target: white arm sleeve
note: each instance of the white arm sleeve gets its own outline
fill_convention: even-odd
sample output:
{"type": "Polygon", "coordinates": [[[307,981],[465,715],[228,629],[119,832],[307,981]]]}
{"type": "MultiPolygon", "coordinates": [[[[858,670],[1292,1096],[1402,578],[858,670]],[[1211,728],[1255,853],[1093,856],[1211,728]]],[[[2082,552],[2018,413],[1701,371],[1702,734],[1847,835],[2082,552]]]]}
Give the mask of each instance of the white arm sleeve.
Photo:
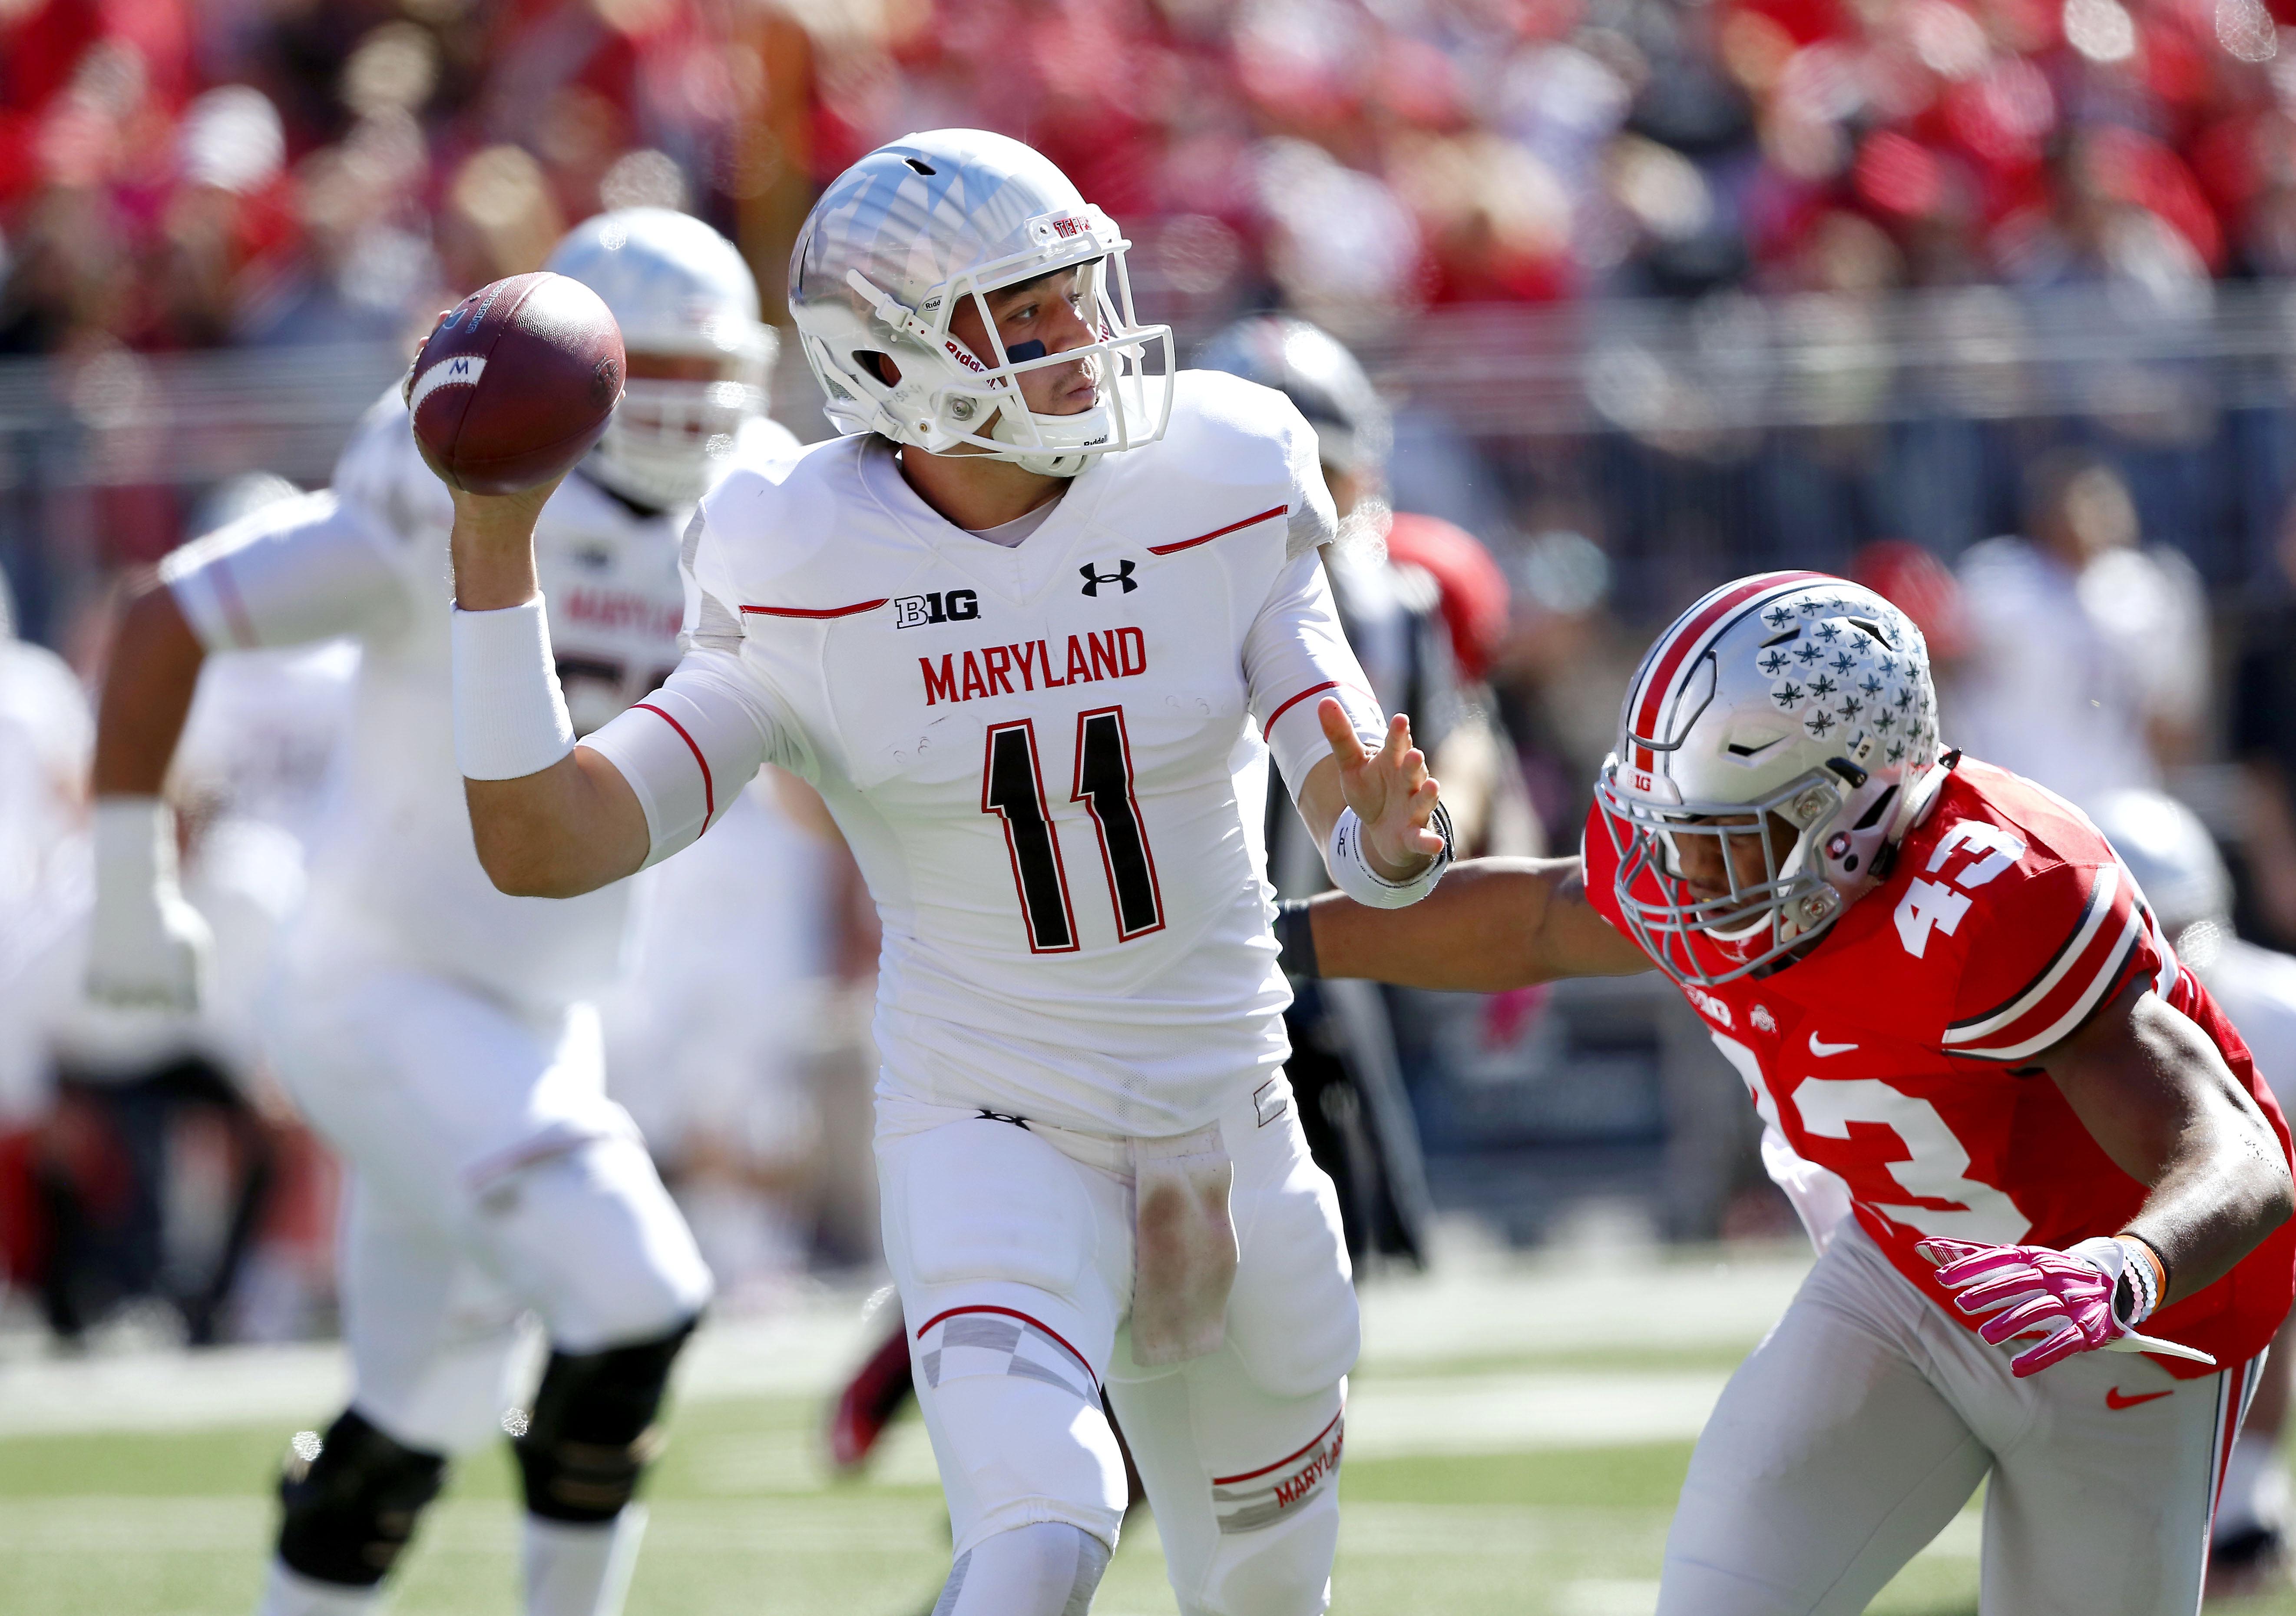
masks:
{"type": "Polygon", "coordinates": [[[1316,715],[1322,699],[1327,695],[1341,701],[1364,744],[1374,750],[1384,742],[1386,718],[1341,628],[1332,592],[1316,549],[1309,549],[1286,563],[1247,636],[1242,654],[1250,705],[1295,801],[1308,771],[1331,751],[1316,715]]]}
{"type": "Polygon", "coordinates": [[[158,570],[201,645],[210,652],[295,645],[345,635],[366,636],[395,630],[408,621],[413,610],[403,578],[372,526],[329,491],[269,504],[167,555],[158,570]]]}
{"type": "Polygon", "coordinates": [[[766,760],[796,766],[787,754],[789,735],[731,652],[695,645],[661,687],[580,742],[614,765],[630,784],[645,813],[650,836],[649,866],[691,844],[735,800],[766,760]]]}

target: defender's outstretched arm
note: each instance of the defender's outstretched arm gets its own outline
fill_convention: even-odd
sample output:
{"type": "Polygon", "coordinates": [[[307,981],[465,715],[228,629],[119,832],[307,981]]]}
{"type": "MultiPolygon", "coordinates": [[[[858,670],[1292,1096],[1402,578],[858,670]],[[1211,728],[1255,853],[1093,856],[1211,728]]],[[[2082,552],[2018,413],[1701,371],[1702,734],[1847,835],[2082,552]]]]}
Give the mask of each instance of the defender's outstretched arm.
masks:
{"type": "Polygon", "coordinates": [[[1487,858],[1457,864],[1429,897],[1407,909],[1369,908],[1333,891],[1312,899],[1308,909],[1318,974],[1326,977],[1360,977],[1423,988],[1492,992],[1572,976],[1634,974],[1651,968],[1648,958],[1587,903],[1580,861],[1573,859],[1487,858]]]}
{"type": "Polygon", "coordinates": [[[2274,1129],[2205,1031],[2139,980],[2065,1040],[2038,1057],[2091,1136],[2120,1169],[2152,1189],[2127,1229],[2159,1254],[2167,1283],[2159,1305],[2169,1306],[2221,1277],[2296,1210],[2296,1192],[2274,1129]]]}
{"type": "MultiPolygon", "coordinates": [[[[651,844],[645,815],[637,797],[618,768],[590,749],[576,747],[542,768],[508,778],[465,778],[466,797],[479,861],[498,889],[511,895],[560,898],[578,896],[633,874],[644,863],[651,844]]],[[[514,494],[491,496],[454,491],[455,515],[452,541],[456,607],[466,614],[524,609],[539,593],[532,546],[535,523],[558,481],[554,481],[514,494]]],[[[499,669],[466,663],[459,633],[456,669],[458,715],[490,700],[499,669]]],[[[546,667],[515,669],[520,677],[554,678],[546,667]]],[[[506,701],[529,693],[503,689],[506,701]]]]}

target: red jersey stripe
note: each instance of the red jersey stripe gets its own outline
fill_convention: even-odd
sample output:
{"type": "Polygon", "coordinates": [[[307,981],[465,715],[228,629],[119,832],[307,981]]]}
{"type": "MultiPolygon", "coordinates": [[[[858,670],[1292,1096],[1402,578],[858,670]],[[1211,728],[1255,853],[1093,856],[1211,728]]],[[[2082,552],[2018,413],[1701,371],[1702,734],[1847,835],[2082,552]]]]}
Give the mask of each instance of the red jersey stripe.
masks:
{"type": "Polygon", "coordinates": [[[1341,688],[1340,681],[1326,681],[1303,690],[1288,698],[1272,712],[1263,727],[1263,734],[1272,730],[1275,724],[1285,713],[1300,701],[1322,693],[1341,688]]]}
{"type": "Polygon", "coordinates": [[[689,748],[701,771],[705,789],[705,817],[702,829],[705,833],[714,816],[714,782],[711,770],[702,751],[685,727],[664,710],[649,702],[633,703],[634,709],[653,713],[670,726],[689,748]]]}
{"type": "Polygon", "coordinates": [[[2102,866],[2090,880],[2083,906],[2071,929],[2037,976],[2007,1000],[1991,1010],[1949,1023],[1944,1041],[1948,1044],[1981,1038],[2000,1030],[2034,1009],[2079,962],[2080,954],[2112,915],[2114,897],[2122,890],[2117,866],[2102,866]]]}
{"type": "Polygon", "coordinates": [[[1192,538],[1166,545],[1148,546],[1148,553],[1153,555],[1166,555],[1207,543],[1233,532],[1287,513],[1288,506],[1279,505],[1192,538]]]}
{"type": "Polygon", "coordinates": [[[744,615],[761,615],[778,618],[815,620],[834,619],[867,612],[885,605],[891,597],[881,597],[840,607],[820,609],[780,607],[745,603],[738,610],[744,615]]]}
{"type": "Polygon", "coordinates": [[[2095,891],[2074,941],[2044,979],[2002,1014],[1988,1018],[1977,1030],[1948,1030],[1940,1043],[1948,1053],[1992,1061],[2028,1058],[2070,1034],[2125,978],[2148,933],[2147,917],[2114,867],[2107,865],[2095,872],[2095,891]]]}

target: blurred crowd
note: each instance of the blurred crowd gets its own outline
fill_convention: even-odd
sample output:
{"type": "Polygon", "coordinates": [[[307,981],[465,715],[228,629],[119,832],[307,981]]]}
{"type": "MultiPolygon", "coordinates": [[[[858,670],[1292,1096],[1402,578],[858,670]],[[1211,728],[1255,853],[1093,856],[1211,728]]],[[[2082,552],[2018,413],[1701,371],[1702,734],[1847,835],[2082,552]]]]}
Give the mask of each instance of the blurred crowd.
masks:
{"type": "Polygon", "coordinates": [[[391,336],[451,289],[533,266],[565,225],[605,206],[654,201],[688,205],[735,234],[770,283],[813,188],[872,144],[919,126],[984,125],[1038,144],[1136,235],[1142,287],[1180,313],[1278,302],[1350,332],[1426,306],[1592,297],[2130,278],[2152,285],[2296,269],[2296,71],[2266,0],[17,0],[0,11],[0,352],[45,352],[104,339],[153,349],[391,336]]]}

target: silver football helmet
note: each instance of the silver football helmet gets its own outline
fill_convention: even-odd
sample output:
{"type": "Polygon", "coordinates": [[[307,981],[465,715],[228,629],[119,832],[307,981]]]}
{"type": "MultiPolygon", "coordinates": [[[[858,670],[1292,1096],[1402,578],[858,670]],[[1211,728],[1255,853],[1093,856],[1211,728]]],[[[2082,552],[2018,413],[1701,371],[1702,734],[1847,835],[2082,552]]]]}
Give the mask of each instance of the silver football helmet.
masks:
{"type": "Polygon", "coordinates": [[[1316,430],[1321,463],[1341,472],[1364,474],[1375,481],[1382,478],[1392,445],[1392,422],[1388,408],[1354,354],[1324,329],[1296,316],[1263,314],[1245,317],[1224,329],[1195,353],[1194,367],[1227,372],[1284,393],[1316,430]]]}
{"type": "Polygon", "coordinates": [[[867,154],[831,184],[803,224],[791,256],[791,308],[808,359],[826,396],[825,414],[842,433],[873,432],[936,455],[966,447],[1049,476],[1074,476],[1095,455],[1154,441],[1166,430],[1175,370],[1170,327],[1136,323],[1119,230],[1043,155],[1007,136],[954,128],[911,135],[867,154]],[[1072,267],[1078,273],[1078,309],[1099,340],[1061,353],[1007,351],[983,294],[1072,267]],[[1093,407],[1074,414],[1042,414],[1027,408],[1018,381],[1026,372],[1083,361],[1095,368],[1099,393],[1093,407]],[[978,355],[951,335],[951,317],[965,298],[974,299],[992,351],[978,355]],[[898,374],[885,381],[879,356],[898,374]]]}
{"type": "Polygon", "coordinates": [[[1628,929],[1661,968],[1679,981],[1710,985],[1744,975],[1814,939],[1888,872],[1898,843],[1942,787],[1934,692],[1923,638],[1910,619],[1870,589],[1826,575],[1795,570],[1743,578],[1706,595],[1656,640],[1638,668],[1623,705],[1617,751],[1604,764],[1595,792],[1619,857],[1615,894],[1628,929]],[[1685,878],[1685,856],[1727,883],[1719,895],[1702,897],[1685,878]],[[1741,868],[1759,848],[1759,878],[1741,868]],[[1693,853],[1692,838],[1714,839],[1693,853]]]}
{"type": "Polygon", "coordinates": [[[755,278],[734,245],[703,221],[671,209],[636,206],[594,216],[567,234],[545,266],[591,287],[616,316],[627,354],[718,361],[717,379],[688,381],[632,378],[605,432],[584,465],[603,485],[636,501],[662,509],[690,504],[705,493],[733,453],[743,423],[764,414],[778,336],[762,322],[755,278]]]}

